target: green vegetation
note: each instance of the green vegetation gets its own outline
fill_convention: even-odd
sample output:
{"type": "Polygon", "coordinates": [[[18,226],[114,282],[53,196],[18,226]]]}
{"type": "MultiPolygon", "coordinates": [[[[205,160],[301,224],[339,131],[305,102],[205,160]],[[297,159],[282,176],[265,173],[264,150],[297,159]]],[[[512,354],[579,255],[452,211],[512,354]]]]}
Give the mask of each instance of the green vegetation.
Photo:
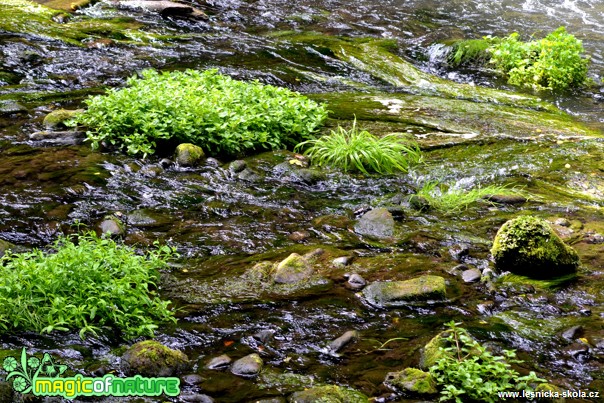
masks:
{"type": "Polygon", "coordinates": [[[450,213],[457,213],[468,208],[472,204],[478,201],[484,201],[488,203],[496,204],[487,200],[486,198],[493,195],[504,196],[519,196],[523,195],[522,190],[504,185],[489,185],[468,190],[452,188],[448,185],[437,181],[429,181],[421,187],[413,197],[423,199],[428,203],[430,207],[443,212],[450,213]]]}
{"type": "Polygon", "coordinates": [[[589,59],[582,57],[584,50],[581,41],[576,39],[573,35],[568,33],[564,27],[560,27],[542,39],[526,42],[519,41],[519,33],[513,33],[506,38],[486,37],[481,40],[471,40],[459,42],[453,46],[453,51],[449,58],[449,63],[455,66],[472,62],[488,62],[507,78],[509,84],[528,87],[538,90],[546,90],[560,91],[583,86],[587,81],[587,74],[589,59]]]}
{"type": "Polygon", "coordinates": [[[116,244],[112,239],[102,238],[91,232],[84,235],[71,237],[61,236],[53,245],[54,253],[50,254],[37,249],[26,253],[7,253],[0,260],[0,330],[5,331],[35,331],[43,333],[58,330],[80,329],[79,333],[82,338],[89,332],[95,334],[104,326],[110,326],[119,330],[124,338],[130,339],[142,336],[153,336],[156,323],[174,321],[173,313],[168,309],[169,301],[162,301],[153,290],[159,278],[158,269],[166,267],[166,260],[175,254],[169,246],[162,246],[144,256],[137,256],[132,249],[116,244]]]}
{"type": "Polygon", "coordinates": [[[389,174],[399,171],[406,172],[410,165],[421,161],[422,157],[418,146],[403,135],[398,133],[392,133],[378,138],[367,131],[357,129],[356,118],[350,131],[338,126],[337,130],[331,130],[330,134],[319,138],[306,141],[298,145],[295,149],[309,147],[303,152],[317,165],[338,167],[346,171],[359,171],[366,174],[372,173],[389,174]]]}
{"type": "Polygon", "coordinates": [[[88,110],[79,116],[79,122],[89,127],[88,138],[95,149],[102,143],[109,143],[131,154],[151,154],[155,151],[156,141],[172,139],[197,145],[211,155],[221,154],[231,156],[264,149],[276,149],[292,146],[305,139],[322,124],[327,115],[326,107],[290,90],[254,82],[248,83],[234,80],[213,70],[201,72],[192,70],[159,73],[151,69],[142,72],[142,78],[134,77],[129,79],[127,88],[110,90],[107,95],[94,97],[87,100],[88,110]]]}
{"type": "Polygon", "coordinates": [[[441,401],[453,400],[457,403],[467,402],[469,400],[492,403],[499,401],[497,393],[506,391],[523,390],[532,391],[531,383],[546,381],[537,377],[532,370],[528,376],[519,376],[518,372],[511,368],[510,363],[521,363],[522,361],[517,360],[515,352],[511,350],[503,350],[503,356],[494,356],[484,347],[470,336],[467,330],[459,327],[459,323],[453,321],[446,324],[450,329],[444,339],[444,347],[440,347],[443,354],[429,370],[436,381],[441,390],[441,401]]]}

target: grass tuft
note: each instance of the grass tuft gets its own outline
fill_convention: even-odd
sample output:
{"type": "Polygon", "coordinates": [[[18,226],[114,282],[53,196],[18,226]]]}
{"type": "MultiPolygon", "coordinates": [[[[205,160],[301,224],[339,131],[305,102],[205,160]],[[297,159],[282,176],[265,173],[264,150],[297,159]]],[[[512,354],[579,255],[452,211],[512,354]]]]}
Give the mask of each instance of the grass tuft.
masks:
{"type": "Polygon", "coordinates": [[[466,209],[471,205],[479,201],[488,203],[495,204],[485,199],[489,196],[496,195],[519,196],[527,197],[523,190],[516,187],[511,187],[507,185],[490,185],[483,187],[479,187],[469,190],[459,189],[453,188],[446,184],[436,181],[429,181],[421,187],[413,197],[420,197],[426,200],[433,209],[448,213],[457,213],[466,209]]]}
{"type": "Polygon", "coordinates": [[[316,139],[308,140],[297,145],[296,149],[306,148],[304,154],[308,156],[314,164],[322,166],[330,166],[353,172],[357,171],[366,174],[374,173],[383,174],[391,174],[397,172],[406,172],[412,164],[421,162],[422,156],[417,144],[401,133],[391,133],[379,138],[364,130],[360,130],[357,126],[355,118],[351,130],[344,129],[340,126],[335,130],[331,130],[330,134],[316,139]]]}

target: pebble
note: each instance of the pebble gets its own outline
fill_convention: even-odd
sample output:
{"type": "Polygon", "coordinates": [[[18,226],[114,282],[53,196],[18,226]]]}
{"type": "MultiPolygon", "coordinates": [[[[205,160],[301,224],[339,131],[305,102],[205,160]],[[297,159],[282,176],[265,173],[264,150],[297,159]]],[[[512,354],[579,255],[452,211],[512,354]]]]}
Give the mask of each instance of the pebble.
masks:
{"type": "Polygon", "coordinates": [[[350,330],[331,342],[329,346],[330,351],[337,352],[350,343],[359,339],[359,332],[355,330],[350,330]]]}
{"type": "Polygon", "coordinates": [[[559,218],[554,221],[555,226],[556,225],[557,225],[565,227],[570,227],[571,224],[569,220],[565,218],[559,218]]]}
{"type": "Polygon", "coordinates": [[[363,288],[367,283],[365,279],[361,276],[358,274],[354,273],[349,276],[347,283],[347,286],[351,289],[355,290],[359,290],[363,288]]]}
{"type": "Polygon", "coordinates": [[[354,259],[354,256],[343,256],[341,257],[340,257],[333,259],[332,264],[336,266],[347,266],[351,264],[354,259]]]}
{"type": "Polygon", "coordinates": [[[464,271],[463,270],[462,277],[463,281],[467,283],[472,283],[480,280],[482,273],[477,269],[469,269],[464,271]]]}
{"type": "Polygon", "coordinates": [[[206,366],[207,369],[216,370],[222,369],[226,368],[230,364],[232,360],[228,355],[225,354],[214,358],[210,360],[206,366]]]}
{"type": "Polygon", "coordinates": [[[263,365],[263,361],[259,355],[254,353],[241,358],[234,362],[231,368],[231,372],[235,375],[244,376],[248,377],[257,375],[261,370],[263,365]]]}

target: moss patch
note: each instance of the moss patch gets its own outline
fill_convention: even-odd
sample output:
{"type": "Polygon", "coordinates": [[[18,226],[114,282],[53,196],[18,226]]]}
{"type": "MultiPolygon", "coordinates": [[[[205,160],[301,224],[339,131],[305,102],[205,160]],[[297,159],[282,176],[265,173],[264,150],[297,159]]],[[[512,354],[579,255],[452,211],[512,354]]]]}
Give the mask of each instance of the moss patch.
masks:
{"type": "Polygon", "coordinates": [[[534,278],[545,279],[574,273],[579,265],[579,258],[576,252],[562,241],[545,220],[531,216],[522,216],[505,223],[499,230],[495,238],[491,252],[495,260],[495,264],[498,269],[534,278]]]}

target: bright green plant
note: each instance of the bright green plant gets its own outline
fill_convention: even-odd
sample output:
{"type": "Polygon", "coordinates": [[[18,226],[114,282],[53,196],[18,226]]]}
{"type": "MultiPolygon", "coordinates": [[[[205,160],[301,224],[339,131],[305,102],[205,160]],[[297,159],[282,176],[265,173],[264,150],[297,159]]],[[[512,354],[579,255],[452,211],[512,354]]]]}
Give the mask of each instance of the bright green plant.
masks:
{"type": "Polygon", "coordinates": [[[94,149],[102,143],[113,145],[131,154],[153,154],[158,140],[174,139],[195,144],[203,148],[206,154],[236,155],[264,149],[276,149],[292,146],[305,139],[322,124],[327,115],[326,107],[290,90],[254,82],[241,82],[220,74],[216,70],[198,71],[190,70],[159,73],[153,70],[142,71],[142,78],[131,77],[126,88],[109,90],[106,95],[93,97],[87,100],[87,110],[78,117],[78,122],[88,127],[88,138],[94,149]]]}
{"type": "Polygon", "coordinates": [[[489,196],[497,195],[514,196],[521,196],[526,197],[523,191],[520,189],[503,185],[490,185],[483,187],[479,187],[469,190],[453,188],[446,184],[436,181],[427,181],[417,192],[413,197],[420,197],[427,201],[430,206],[436,210],[448,213],[457,213],[466,209],[471,205],[479,201],[483,201],[488,203],[495,204],[487,200],[489,196]]]}
{"type": "Polygon", "coordinates": [[[295,149],[306,148],[304,154],[308,156],[314,164],[324,166],[331,166],[343,169],[345,171],[359,171],[366,174],[372,173],[389,174],[398,171],[406,172],[411,164],[418,163],[423,159],[418,146],[404,135],[397,133],[388,134],[382,137],[377,137],[365,130],[358,129],[355,120],[350,131],[338,126],[337,130],[331,130],[330,134],[316,139],[308,140],[298,145],[295,149]]]}
{"type": "Polygon", "coordinates": [[[588,81],[587,74],[590,59],[583,57],[584,49],[580,40],[568,33],[564,27],[560,27],[542,39],[527,42],[519,41],[519,33],[513,33],[507,37],[501,38],[488,36],[478,40],[461,41],[453,45],[453,49],[448,60],[451,65],[455,66],[470,62],[481,63],[488,62],[507,78],[510,84],[542,90],[564,91],[568,89],[580,87],[588,81]]]}
{"type": "Polygon", "coordinates": [[[47,253],[37,249],[24,253],[8,253],[0,259],[0,330],[8,332],[17,331],[35,331],[43,333],[58,330],[78,329],[82,338],[89,332],[95,334],[101,327],[109,326],[121,331],[123,337],[129,339],[141,336],[152,336],[158,323],[175,321],[172,311],[168,309],[169,301],[161,300],[154,289],[159,278],[158,269],[166,267],[166,260],[175,254],[169,246],[161,246],[143,256],[136,255],[133,250],[108,238],[100,238],[91,232],[86,234],[72,237],[62,236],[53,244],[54,253],[47,253]]]}
{"type": "Polygon", "coordinates": [[[449,329],[447,334],[444,338],[443,343],[446,347],[440,347],[441,357],[429,370],[436,381],[441,391],[440,401],[448,401],[453,400],[457,403],[461,403],[469,401],[477,401],[491,403],[499,401],[498,392],[527,390],[533,391],[531,384],[546,381],[539,378],[532,370],[528,376],[522,376],[511,367],[510,363],[521,363],[522,361],[516,359],[516,353],[512,350],[503,350],[503,356],[495,356],[479,343],[471,337],[467,330],[459,327],[459,323],[452,321],[446,324],[449,329]]]}

